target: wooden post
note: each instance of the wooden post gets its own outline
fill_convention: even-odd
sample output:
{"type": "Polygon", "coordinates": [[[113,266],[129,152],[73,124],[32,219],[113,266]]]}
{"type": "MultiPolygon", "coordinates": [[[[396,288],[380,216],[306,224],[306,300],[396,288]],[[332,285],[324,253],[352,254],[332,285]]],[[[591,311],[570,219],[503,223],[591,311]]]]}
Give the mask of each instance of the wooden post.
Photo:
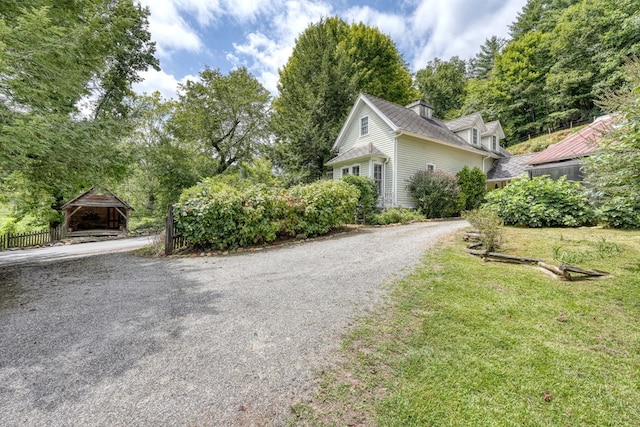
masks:
{"type": "Polygon", "coordinates": [[[169,204],[166,220],[165,231],[166,229],[165,242],[165,255],[171,255],[173,251],[173,241],[174,227],[173,210],[173,206],[169,204]]]}

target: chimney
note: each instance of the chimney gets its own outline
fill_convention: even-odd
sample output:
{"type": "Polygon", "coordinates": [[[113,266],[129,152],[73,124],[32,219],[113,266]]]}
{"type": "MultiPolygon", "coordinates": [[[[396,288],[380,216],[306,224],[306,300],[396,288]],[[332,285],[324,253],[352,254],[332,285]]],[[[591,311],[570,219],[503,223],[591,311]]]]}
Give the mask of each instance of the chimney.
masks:
{"type": "Polygon", "coordinates": [[[433,106],[423,100],[418,100],[408,105],[406,108],[410,109],[420,116],[424,118],[433,118],[433,106]]]}

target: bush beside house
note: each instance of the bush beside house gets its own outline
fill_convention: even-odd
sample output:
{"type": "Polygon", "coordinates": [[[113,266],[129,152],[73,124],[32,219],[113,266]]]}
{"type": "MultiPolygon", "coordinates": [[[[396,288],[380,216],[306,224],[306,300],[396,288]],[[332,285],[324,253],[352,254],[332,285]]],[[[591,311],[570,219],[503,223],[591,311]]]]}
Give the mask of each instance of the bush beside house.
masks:
{"type": "Polygon", "coordinates": [[[557,180],[552,180],[548,175],[531,179],[525,177],[516,179],[503,189],[490,192],[486,195],[487,207],[496,211],[500,217],[504,219],[506,225],[515,225],[533,227],[574,226],[592,225],[597,221],[594,208],[579,182],[569,181],[563,177],[557,180]]]}
{"type": "Polygon", "coordinates": [[[229,249],[266,243],[280,238],[298,236],[315,236],[327,233],[331,228],[350,222],[353,217],[360,193],[357,187],[342,181],[320,181],[307,185],[294,187],[288,190],[260,185],[237,188],[219,180],[211,179],[202,182],[184,192],[178,204],[174,208],[176,230],[181,233],[190,244],[199,247],[209,247],[217,249],[229,249]]]}

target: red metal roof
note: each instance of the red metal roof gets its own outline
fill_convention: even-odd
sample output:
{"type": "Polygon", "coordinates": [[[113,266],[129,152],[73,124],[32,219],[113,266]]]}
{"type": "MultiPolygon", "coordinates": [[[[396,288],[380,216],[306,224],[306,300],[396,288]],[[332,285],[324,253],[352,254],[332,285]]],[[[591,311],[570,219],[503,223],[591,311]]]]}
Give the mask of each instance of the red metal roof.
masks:
{"type": "Polygon", "coordinates": [[[596,150],[603,133],[607,131],[612,125],[612,116],[605,116],[598,119],[583,129],[573,134],[568,136],[561,141],[552,145],[528,161],[529,165],[537,165],[565,160],[580,158],[585,156],[596,150]]]}

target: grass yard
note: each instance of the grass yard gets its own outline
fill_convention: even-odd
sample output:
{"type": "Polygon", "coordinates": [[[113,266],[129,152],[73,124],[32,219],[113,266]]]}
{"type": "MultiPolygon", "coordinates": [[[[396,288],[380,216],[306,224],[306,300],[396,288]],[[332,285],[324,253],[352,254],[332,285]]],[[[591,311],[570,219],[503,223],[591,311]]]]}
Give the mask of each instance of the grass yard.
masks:
{"type": "Polygon", "coordinates": [[[428,254],[419,268],[407,278],[394,284],[387,304],[361,320],[344,341],[344,364],[321,375],[321,389],[312,401],[293,405],[292,424],[305,425],[460,426],[640,426],[640,244],[640,232],[593,229],[525,229],[507,228],[502,251],[509,254],[544,258],[548,262],[559,264],[553,257],[567,259],[581,267],[604,270],[614,274],[614,279],[573,282],[560,281],[533,267],[489,262],[465,253],[461,233],[452,237],[439,249],[428,254]]]}
{"type": "Polygon", "coordinates": [[[518,155],[539,152],[541,152],[549,146],[558,142],[570,135],[586,127],[586,124],[568,129],[566,129],[542,135],[505,148],[514,155],[518,155]]]}

